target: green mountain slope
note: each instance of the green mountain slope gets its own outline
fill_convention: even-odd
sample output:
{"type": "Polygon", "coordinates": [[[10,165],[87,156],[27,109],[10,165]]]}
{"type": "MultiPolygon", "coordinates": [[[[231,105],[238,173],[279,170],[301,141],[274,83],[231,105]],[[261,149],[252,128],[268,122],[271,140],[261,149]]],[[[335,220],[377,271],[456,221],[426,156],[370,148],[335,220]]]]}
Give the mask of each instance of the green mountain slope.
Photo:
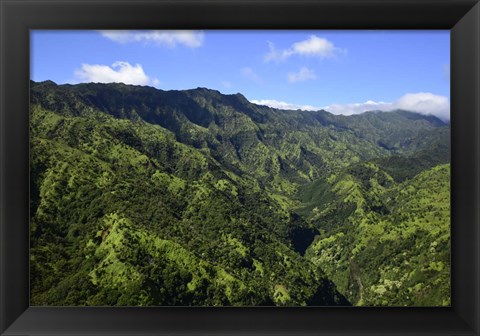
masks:
{"type": "Polygon", "coordinates": [[[357,305],[411,305],[428,306],[449,305],[450,294],[450,165],[440,165],[422,172],[413,178],[397,185],[392,178],[373,164],[369,163],[330,178],[328,183],[333,191],[332,201],[325,206],[314,210],[311,219],[321,232],[307,251],[306,257],[324,269],[350,301],[357,305]]]}
{"type": "Polygon", "coordinates": [[[436,118],[403,111],[383,113],[368,113],[350,117],[336,116],[324,111],[283,111],[249,103],[241,94],[231,95],[222,95],[218,91],[201,88],[183,91],[163,91],[152,88],[119,84],[102,84],[56,85],[52,82],[32,83],[32,103],[40,105],[45,109],[66,115],[85,115],[86,111],[93,109],[118,118],[132,120],[142,120],[150,124],[156,124],[174,133],[176,141],[206,151],[226,168],[239,174],[253,174],[258,181],[280,192],[290,192],[296,186],[336,171],[353,163],[394,154],[411,154],[437,143],[444,145],[449,142],[449,127],[436,118]]]}
{"type": "Polygon", "coordinates": [[[34,107],[32,111],[32,271],[32,303],[55,305],[265,305],[348,304],[327,278],[292,249],[288,236],[292,216],[274,202],[267,193],[250,181],[223,170],[215,160],[196,149],[174,141],[171,134],[160,127],[140,121],[120,120],[109,116],[92,114],[87,117],[66,117],[34,107]]]}
{"type": "Polygon", "coordinates": [[[406,196],[394,196],[410,183],[418,190],[432,190],[442,195],[444,186],[427,173],[449,162],[449,126],[435,118],[404,111],[368,113],[351,117],[335,116],[325,111],[285,111],[252,104],[241,95],[222,95],[217,91],[201,88],[183,91],[161,91],[154,88],[113,84],[57,85],[49,81],[31,84],[31,298],[33,305],[312,305],[385,304],[447,304],[449,297],[446,291],[448,268],[445,258],[448,247],[448,196],[438,201],[438,207],[431,208],[430,199],[417,204],[406,196]],[[404,252],[419,232],[426,232],[424,240],[438,245],[439,259],[431,259],[419,246],[408,250],[411,268],[402,268],[393,261],[398,270],[388,270],[387,256],[390,252],[381,244],[375,252],[380,258],[372,268],[360,256],[368,256],[361,236],[370,232],[357,224],[367,220],[383,229],[372,229],[378,239],[389,239],[391,232],[415,232],[406,237],[407,245],[394,249],[404,252]],[[416,292],[429,294],[432,276],[443,286],[432,302],[418,294],[394,298],[371,294],[391,290],[374,272],[382,267],[387,280],[395,282],[402,272],[421,272],[418,282],[404,282],[408,288],[415,287],[416,292]],[[394,217],[401,207],[415,206],[427,218],[438,211],[443,223],[435,236],[421,220],[394,217]],[[369,290],[358,290],[347,270],[353,267],[369,290]],[[433,262],[441,262],[444,268],[436,273],[422,270],[433,262]],[[334,247],[339,254],[336,258],[326,258],[334,247]]]}

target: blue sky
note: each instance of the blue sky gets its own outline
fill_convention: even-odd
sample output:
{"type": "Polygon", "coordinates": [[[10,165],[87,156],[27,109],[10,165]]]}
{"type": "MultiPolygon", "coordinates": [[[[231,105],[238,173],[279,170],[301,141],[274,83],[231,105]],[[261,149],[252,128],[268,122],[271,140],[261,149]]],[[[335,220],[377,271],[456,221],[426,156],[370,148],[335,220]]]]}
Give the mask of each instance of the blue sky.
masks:
{"type": "Polygon", "coordinates": [[[338,114],[352,114],[370,110],[408,109],[449,119],[450,83],[449,73],[450,61],[450,33],[446,31],[268,31],[45,31],[33,30],[31,34],[31,78],[36,81],[52,80],[58,83],[101,82],[123,82],[128,84],[149,85],[165,90],[204,87],[218,90],[223,93],[241,93],[253,102],[290,109],[325,109],[338,114]]]}

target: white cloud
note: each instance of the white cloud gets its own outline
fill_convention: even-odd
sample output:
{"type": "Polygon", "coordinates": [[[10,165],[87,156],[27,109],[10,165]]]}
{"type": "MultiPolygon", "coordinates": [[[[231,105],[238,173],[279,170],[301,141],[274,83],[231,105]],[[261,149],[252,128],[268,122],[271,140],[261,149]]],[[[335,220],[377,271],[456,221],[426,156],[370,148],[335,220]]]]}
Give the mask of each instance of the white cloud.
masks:
{"type": "Polygon", "coordinates": [[[264,58],[266,62],[273,61],[278,62],[283,61],[290,57],[294,55],[298,55],[310,57],[326,58],[330,58],[340,51],[342,50],[335,47],[332,42],[324,38],[321,38],[315,35],[311,35],[308,39],[298,42],[294,43],[290,48],[282,50],[277,50],[272,42],[268,42],[269,47],[269,51],[264,58]]]}
{"type": "Polygon", "coordinates": [[[314,71],[306,67],[302,67],[298,72],[290,72],[287,77],[289,82],[291,83],[302,82],[304,81],[316,79],[316,75],[315,75],[314,71]]]}
{"type": "Polygon", "coordinates": [[[249,67],[243,67],[241,71],[243,76],[248,79],[253,81],[259,84],[263,83],[263,79],[257,74],[249,67]]]}
{"type": "Polygon", "coordinates": [[[232,84],[228,81],[223,81],[221,82],[222,86],[224,86],[226,88],[231,88],[232,84]]]}
{"type": "Polygon", "coordinates": [[[403,96],[394,103],[395,108],[418,112],[422,114],[429,114],[434,115],[443,120],[450,120],[450,104],[448,98],[444,96],[435,95],[431,93],[419,92],[421,93],[409,93],[403,96]]]}
{"type": "Polygon", "coordinates": [[[333,56],[334,50],[333,43],[324,38],[320,38],[314,35],[312,35],[306,40],[298,42],[293,44],[292,48],[292,52],[295,54],[311,56],[329,57],[333,56]]]}
{"type": "Polygon", "coordinates": [[[368,111],[378,110],[387,111],[394,109],[392,103],[381,102],[377,102],[369,100],[363,103],[338,104],[333,104],[323,107],[323,109],[332,113],[335,114],[347,115],[358,114],[368,111]]]}
{"type": "Polygon", "coordinates": [[[110,66],[106,65],[92,64],[82,64],[80,69],[75,70],[75,77],[78,82],[92,82],[105,83],[118,82],[127,84],[142,85],[157,85],[161,82],[156,78],[152,79],[146,75],[141,65],[137,64],[133,66],[130,63],[122,61],[117,61],[110,66]]]}
{"type": "Polygon", "coordinates": [[[180,30],[157,30],[143,31],[121,30],[106,30],[100,32],[103,36],[116,42],[123,43],[135,42],[152,43],[158,45],[170,47],[174,47],[178,45],[182,45],[191,48],[197,48],[203,45],[204,39],[204,34],[202,31],[180,30]]]}
{"type": "Polygon", "coordinates": [[[262,100],[251,100],[252,103],[260,105],[264,105],[275,108],[279,109],[290,110],[296,110],[301,109],[299,110],[316,111],[322,109],[320,108],[309,105],[299,105],[271,99],[264,99],[262,100]]]}
{"type": "Polygon", "coordinates": [[[251,100],[252,103],[269,106],[275,108],[289,110],[295,110],[299,109],[303,110],[316,111],[322,109],[337,115],[349,115],[358,114],[369,111],[390,111],[400,109],[415,112],[426,115],[433,115],[442,120],[446,121],[450,119],[450,106],[448,98],[443,96],[420,92],[421,93],[409,93],[404,95],[394,102],[377,102],[370,100],[363,103],[339,104],[333,104],[322,107],[317,107],[310,105],[299,105],[271,99],[257,100],[251,100]]]}
{"type": "Polygon", "coordinates": [[[362,113],[368,111],[378,110],[385,111],[390,111],[400,109],[415,112],[426,115],[433,115],[445,121],[450,119],[450,104],[448,98],[444,96],[436,95],[429,93],[419,92],[421,93],[407,93],[394,102],[382,102],[368,101],[363,103],[343,104],[333,104],[323,107],[323,109],[335,114],[349,115],[362,113]]]}

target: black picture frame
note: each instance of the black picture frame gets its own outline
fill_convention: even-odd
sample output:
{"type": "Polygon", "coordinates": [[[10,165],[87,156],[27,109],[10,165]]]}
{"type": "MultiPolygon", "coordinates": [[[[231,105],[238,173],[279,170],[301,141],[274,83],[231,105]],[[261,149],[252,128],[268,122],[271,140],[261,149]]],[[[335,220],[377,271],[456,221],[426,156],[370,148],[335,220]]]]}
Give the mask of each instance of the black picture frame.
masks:
{"type": "Polygon", "coordinates": [[[383,0],[283,0],[278,1],[258,0],[196,0],[159,1],[140,0],[83,0],[0,0],[1,47],[0,94],[0,331],[2,335],[278,335],[480,335],[480,248],[480,198],[480,5],[478,0],[383,0]],[[416,29],[451,29],[452,189],[452,307],[439,308],[379,308],[357,307],[258,308],[207,308],[169,307],[133,308],[93,308],[29,307],[29,97],[29,29],[116,29],[416,29]]]}

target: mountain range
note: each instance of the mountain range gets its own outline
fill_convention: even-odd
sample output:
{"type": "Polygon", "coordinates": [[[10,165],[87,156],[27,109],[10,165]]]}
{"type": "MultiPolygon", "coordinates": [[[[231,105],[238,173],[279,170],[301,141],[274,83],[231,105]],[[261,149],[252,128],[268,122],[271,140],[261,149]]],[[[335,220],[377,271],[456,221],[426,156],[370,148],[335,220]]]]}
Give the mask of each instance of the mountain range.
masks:
{"type": "Polygon", "coordinates": [[[166,91],[140,86],[90,83],[71,85],[32,81],[30,98],[31,164],[31,305],[143,305],[247,306],[290,305],[450,306],[450,125],[437,118],[408,111],[371,112],[350,116],[334,115],[326,111],[281,110],[251,103],[242,94],[228,95],[206,88],[178,91],[166,91]]]}

